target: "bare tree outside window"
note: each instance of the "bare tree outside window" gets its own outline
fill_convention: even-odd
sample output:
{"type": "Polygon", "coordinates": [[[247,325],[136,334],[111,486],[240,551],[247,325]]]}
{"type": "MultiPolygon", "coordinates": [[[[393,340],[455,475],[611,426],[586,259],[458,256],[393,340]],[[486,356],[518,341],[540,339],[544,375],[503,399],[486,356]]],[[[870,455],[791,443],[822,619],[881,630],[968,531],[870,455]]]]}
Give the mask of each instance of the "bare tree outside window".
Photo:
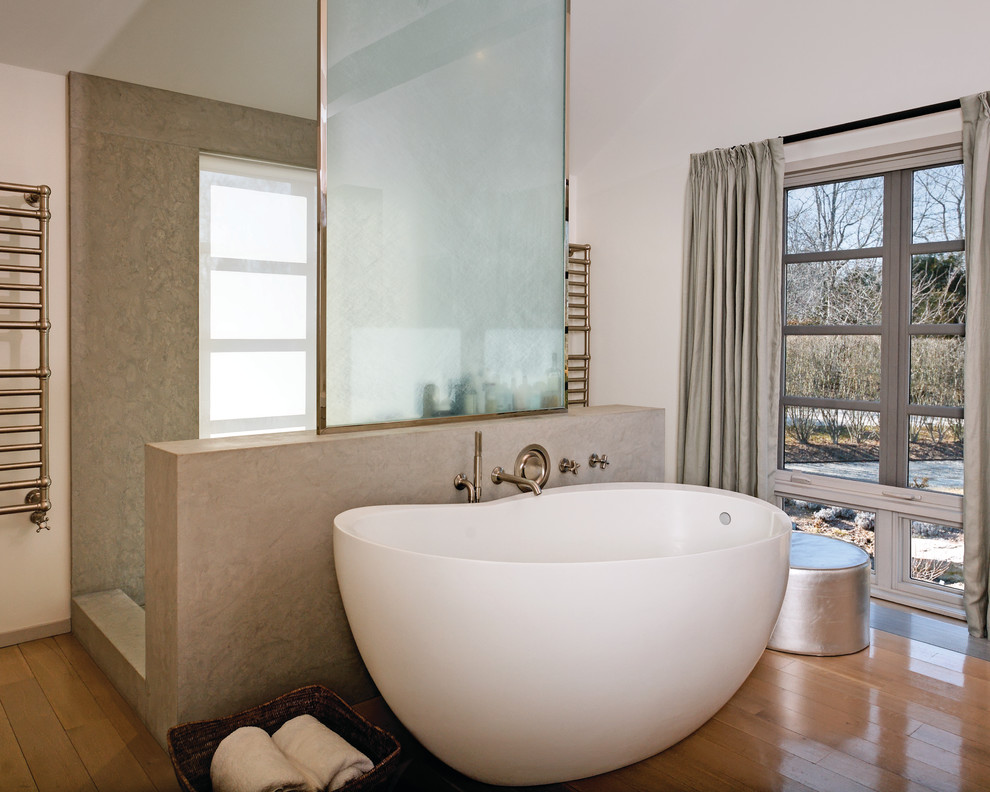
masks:
{"type": "Polygon", "coordinates": [[[964,200],[962,170],[957,164],[942,167],[930,168],[915,171],[913,175],[913,227],[912,242],[919,243],[964,239],[964,200]]]}
{"type": "MultiPolygon", "coordinates": [[[[790,189],[787,193],[786,250],[793,259],[785,265],[785,327],[815,329],[815,334],[785,335],[784,394],[790,396],[814,399],[875,402],[880,396],[880,327],[882,316],[882,257],[876,254],[884,239],[884,177],[873,177],[790,189]],[[843,326],[876,328],[874,335],[842,333],[843,326]]],[[[819,405],[814,406],[790,405],[784,409],[784,464],[848,463],[837,474],[876,481],[871,466],[878,462],[878,412],[819,405]],[[867,463],[866,469],[853,463],[867,463]]]]}
{"type": "Polygon", "coordinates": [[[809,335],[787,337],[785,344],[786,365],[785,372],[785,391],[786,395],[876,402],[880,395],[880,338],[874,335],[809,335]]]}
{"type": "MultiPolygon", "coordinates": [[[[793,188],[787,191],[784,315],[784,467],[818,465],[830,474],[879,482],[880,418],[887,409],[909,442],[909,468],[938,473],[938,468],[914,463],[961,462],[962,371],[964,346],[961,328],[965,320],[966,283],[965,256],[962,246],[964,224],[962,165],[954,164],[904,172],[911,185],[910,229],[900,229],[900,209],[891,218],[884,215],[888,177],[880,176],[793,188]],[[909,284],[902,299],[910,300],[909,321],[903,326],[905,357],[899,364],[896,338],[883,343],[886,312],[900,311],[895,305],[884,306],[885,295],[884,274],[889,267],[905,267],[909,284]],[[880,380],[900,376],[907,378],[908,404],[881,407],[880,380]],[[886,261],[885,235],[902,240],[903,262],[886,261]],[[959,407],[960,415],[924,414],[928,408],[959,407]],[[893,345],[883,353],[884,343],[893,345]]],[[[941,488],[935,475],[915,476],[916,481],[888,481],[899,485],[941,488]]]]}
{"type": "Polygon", "coordinates": [[[882,258],[869,258],[844,261],[793,263],[786,268],[786,322],[790,325],[880,325],[881,319],[882,258]]]}
{"type": "Polygon", "coordinates": [[[787,253],[824,252],[880,247],[883,243],[883,205],[884,185],[882,176],[873,178],[816,185],[789,190],[787,197],[787,253]]]}
{"type": "Polygon", "coordinates": [[[965,322],[966,286],[965,256],[963,252],[916,255],[912,257],[911,269],[912,281],[912,323],[917,324],[952,324],[965,322]]]}

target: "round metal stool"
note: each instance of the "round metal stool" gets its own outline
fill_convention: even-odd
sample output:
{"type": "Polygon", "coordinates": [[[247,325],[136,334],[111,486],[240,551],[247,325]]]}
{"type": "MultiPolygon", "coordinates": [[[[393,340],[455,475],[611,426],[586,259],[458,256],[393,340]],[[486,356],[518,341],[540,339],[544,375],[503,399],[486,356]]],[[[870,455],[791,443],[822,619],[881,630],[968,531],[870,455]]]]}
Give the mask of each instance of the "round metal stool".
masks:
{"type": "Polygon", "coordinates": [[[851,654],[869,646],[869,613],[870,557],[864,550],[848,542],[824,536],[794,531],[791,538],[789,579],[778,620],[768,644],[769,649],[792,653],[825,656],[851,654]]]}

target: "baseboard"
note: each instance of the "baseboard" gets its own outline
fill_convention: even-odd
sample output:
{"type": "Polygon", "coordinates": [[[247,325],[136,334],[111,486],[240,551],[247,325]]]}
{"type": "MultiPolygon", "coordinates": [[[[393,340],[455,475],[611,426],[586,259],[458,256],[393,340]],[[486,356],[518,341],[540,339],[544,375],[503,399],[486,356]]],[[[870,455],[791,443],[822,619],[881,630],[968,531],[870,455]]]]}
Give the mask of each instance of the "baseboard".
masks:
{"type": "Polygon", "coordinates": [[[4,647],[71,632],[71,619],[64,619],[58,621],[3,633],[0,633],[0,647],[4,647]]]}
{"type": "Polygon", "coordinates": [[[919,611],[914,612],[886,607],[875,602],[871,604],[870,624],[872,628],[984,660],[990,660],[990,640],[971,638],[965,623],[960,622],[954,623],[936,619],[919,611]]]}

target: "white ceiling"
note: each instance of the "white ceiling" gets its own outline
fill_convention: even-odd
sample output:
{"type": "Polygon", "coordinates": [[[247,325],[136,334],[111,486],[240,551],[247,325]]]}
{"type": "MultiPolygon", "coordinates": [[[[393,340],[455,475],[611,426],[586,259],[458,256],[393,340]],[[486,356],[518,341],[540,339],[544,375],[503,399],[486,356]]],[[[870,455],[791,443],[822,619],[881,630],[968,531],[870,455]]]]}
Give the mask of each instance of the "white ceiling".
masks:
{"type": "Polygon", "coordinates": [[[298,116],[317,118],[317,0],[0,0],[0,63],[57,74],[75,71],[298,116]]]}

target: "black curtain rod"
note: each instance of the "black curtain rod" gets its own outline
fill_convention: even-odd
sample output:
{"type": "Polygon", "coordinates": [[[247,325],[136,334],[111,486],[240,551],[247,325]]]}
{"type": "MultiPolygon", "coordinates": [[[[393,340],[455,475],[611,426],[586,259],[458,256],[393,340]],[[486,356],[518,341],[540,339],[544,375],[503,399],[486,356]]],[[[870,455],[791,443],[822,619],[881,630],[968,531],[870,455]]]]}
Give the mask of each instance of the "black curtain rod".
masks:
{"type": "Polygon", "coordinates": [[[782,138],[784,144],[796,142],[875,126],[960,108],[960,101],[957,99],[898,112],[832,126],[786,136],[782,138]]]}

